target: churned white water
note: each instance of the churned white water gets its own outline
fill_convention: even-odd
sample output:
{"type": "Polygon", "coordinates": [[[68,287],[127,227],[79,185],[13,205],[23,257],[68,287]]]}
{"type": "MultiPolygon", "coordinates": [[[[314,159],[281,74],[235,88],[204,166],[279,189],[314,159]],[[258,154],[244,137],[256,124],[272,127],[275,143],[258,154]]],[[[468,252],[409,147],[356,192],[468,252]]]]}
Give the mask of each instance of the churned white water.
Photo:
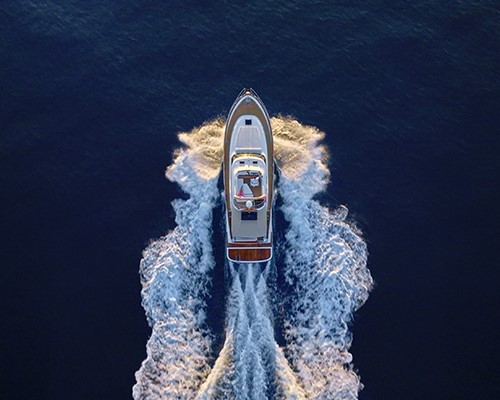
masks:
{"type": "Polygon", "coordinates": [[[327,156],[325,148],[318,144],[324,135],[314,128],[300,126],[296,121],[280,120],[273,132],[279,138],[284,136],[297,139],[287,142],[287,152],[296,155],[292,163],[282,162],[279,194],[283,200],[282,210],[289,226],[286,236],[285,255],[284,270],[291,294],[285,309],[285,330],[286,346],[285,353],[297,373],[298,379],[310,399],[356,399],[361,386],[360,379],[353,370],[352,357],[348,351],[352,338],[348,328],[353,313],[366,301],[373,282],[367,266],[367,247],[357,230],[345,221],[348,212],[346,206],[332,211],[313,200],[313,196],[325,189],[330,175],[326,163],[327,156]],[[288,132],[283,136],[282,131],[288,132]]]}
{"type": "Polygon", "coordinates": [[[187,147],[176,152],[173,163],[167,170],[167,178],[177,183],[190,197],[186,200],[175,200],[176,228],[165,236],[151,243],[144,252],[140,267],[143,305],[152,333],[146,347],[147,356],[137,374],[132,396],[139,399],[356,399],[361,386],[360,379],[354,372],[349,351],[351,336],[348,327],[354,311],[366,301],[372,282],[366,263],[366,245],[357,231],[346,221],[347,209],[330,210],[313,200],[314,195],[324,190],[329,178],[326,160],[326,149],[319,144],[324,134],[315,128],[305,126],[290,118],[272,118],[276,160],[281,170],[278,192],[283,202],[282,211],[289,224],[286,231],[283,262],[264,265],[240,265],[228,263],[226,318],[223,347],[215,361],[211,359],[214,344],[206,323],[206,303],[215,262],[212,247],[212,211],[220,197],[217,182],[223,152],[222,145],[224,121],[220,119],[208,122],[188,133],[179,133],[179,139],[187,147]],[[276,343],[273,309],[270,305],[283,297],[285,348],[276,343]],[[287,277],[285,287],[275,287],[273,268],[278,268],[287,277]],[[286,296],[274,296],[279,291],[286,291],[286,296]]]}
{"type": "Polygon", "coordinates": [[[227,322],[226,341],[218,359],[210,375],[201,388],[198,399],[242,399],[255,400],[271,398],[276,399],[304,399],[305,395],[274,337],[274,329],[272,323],[272,315],[269,305],[269,290],[266,282],[270,263],[263,267],[256,265],[235,266],[231,262],[229,266],[232,283],[227,308],[227,322]]]}
{"type": "Polygon", "coordinates": [[[167,178],[177,183],[190,197],[186,200],[174,200],[173,205],[176,215],[176,226],[174,230],[152,243],[145,249],[140,266],[142,289],[142,302],[152,333],[146,347],[147,356],[136,375],[136,384],[133,388],[134,399],[192,399],[209,372],[208,358],[210,353],[211,337],[205,326],[206,297],[214,261],[211,242],[213,208],[219,195],[217,187],[219,163],[214,164],[205,152],[200,152],[200,144],[214,136],[213,148],[221,147],[221,123],[216,121],[206,126],[195,130],[190,134],[179,134],[180,139],[189,147],[176,152],[173,163],[166,171],[167,178]]]}

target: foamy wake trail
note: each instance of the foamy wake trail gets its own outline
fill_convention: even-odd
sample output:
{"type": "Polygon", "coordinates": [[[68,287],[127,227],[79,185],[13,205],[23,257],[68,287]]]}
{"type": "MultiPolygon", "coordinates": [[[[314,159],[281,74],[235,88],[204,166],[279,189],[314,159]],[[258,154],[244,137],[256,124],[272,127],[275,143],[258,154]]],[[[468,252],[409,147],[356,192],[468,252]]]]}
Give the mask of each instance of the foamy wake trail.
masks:
{"type": "Polygon", "coordinates": [[[263,271],[256,265],[229,265],[225,341],[219,355],[211,369],[212,339],[206,327],[206,299],[209,294],[210,278],[215,262],[212,253],[212,212],[219,196],[217,182],[222,156],[224,120],[211,121],[178,137],[188,147],[176,153],[173,164],[167,169],[167,178],[177,183],[190,197],[186,200],[176,200],[172,203],[176,214],[176,229],[152,243],[144,252],[140,267],[143,305],[152,333],[147,345],[147,357],[137,372],[133,395],[134,399],[236,399],[240,400],[289,399],[356,399],[362,384],[353,369],[349,352],[351,337],[348,327],[353,312],[366,301],[372,282],[366,263],[366,245],[355,229],[345,222],[347,208],[341,208],[332,212],[311,198],[324,189],[329,177],[325,161],[326,150],[318,144],[324,135],[315,128],[304,126],[290,118],[271,118],[274,135],[275,157],[281,169],[279,193],[283,200],[282,212],[289,223],[285,247],[285,264],[275,266],[283,270],[287,279],[284,332],[287,346],[282,350],[275,341],[272,310],[269,301],[275,301],[270,280],[274,265],[269,263],[263,271]]]}
{"type": "Polygon", "coordinates": [[[172,232],[150,244],[144,252],[140,266],[142,303],[149,323],[152,328],[152,334],[147,344],[147,356],[136,375],[136,384],[133,388],[133,399],[193,399],[200,385],[209,373],[208,361],[211,343],[210,336],[205,327],[205,299],[208,293],[210,272],[214,266],[211,241],[212,211],[218,197],[217,180],[220,163],[215,163],[209,155],[221,148],[220,142],[222,125],[217,120],[206,126],[194,129],[190,134],[179,134],[180,139],[190,147],[176,153],[173,164],[166,171],[167,178],[177,183],[190,197],[186,200],[175,200],[172,204],[176,214],[176,227],[172,232]]]}
{"type": "Polygon", "coordinates": [[[270,267],[268,263],[263,274],[259,265],[241,265],[235,268],[231,263],[230,272],[232,281],[227,308],[227,322],[226,339],[222,350],[209,377],[202,387],[198,396],[199,400],[218,399],[259,400],[266,399],[305,399],[304,393],[298,385],[294,374],[274,338],[274,331],[271,320],[271,313],[268,303],[269,297],[266,279],[266,273],[270,267]]]}
{"type": "Polygon", "coordinates": [[[348,328],[353,313],[366,301],[373,282],[366,265],[367,251],[365,242],[352,226],[346,222],[347,208],[341,207],[333,212],[312,199],[314,195],[323,190],[328,182],[329,174],[326,164],[326,151],[318,143],[323,134],[312,127],[297,126],[294,121],[280,119],[278,126],[272,128],[278,137],[295,137],[301,131],[301,141],[287,141],[286,153],[294,153],[293,163],[281,162],[282,170],[279,193],[283,200],[282,212],[290,225],[286,234],[285,275],[293,293],[285,309],[285,323],[286,353],[308,397],[314,399],[356,399],[362,386],[359,378],[353,370],[351,355],[348,351],[352,338],[348,328]]]}

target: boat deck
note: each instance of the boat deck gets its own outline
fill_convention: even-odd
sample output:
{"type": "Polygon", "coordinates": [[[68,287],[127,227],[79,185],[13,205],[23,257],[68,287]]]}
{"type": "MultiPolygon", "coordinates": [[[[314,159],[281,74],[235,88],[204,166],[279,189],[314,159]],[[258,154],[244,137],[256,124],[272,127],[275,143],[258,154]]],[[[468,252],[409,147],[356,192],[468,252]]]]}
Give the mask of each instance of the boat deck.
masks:
{"type": "Polygon", "coordinates": [[[236,243],[227,245],[227,252],[228,258],[236,262],[261,262],[266,261],[270,259],[272,255],[272,243],[263,243],[261,244],[253,242],[251,243],[236,243]]]}
{"type": "Polygon", "coordinates": [[[223,177],[224,181],[227,225],[228,232],[227,249],[227,256],[231,261],[244,263],[269,261],[273,254],[272,243],[271,208],[273,204],[274,186],[274,159],[272,133],[268,113],[258,96],[251,90],[244,90],[236,100],[232,107],[227,120],[224,141],[223,177]],[[242,174],[238,177],[245,186],[246,192],[241,193],[241,201],[250,196],[255,199],[267,195],[263,201],[267,203],[265,208],[256,210],[257,219],[246,219],[232,214],[232,209],[236,212],[244,211],[239,207],[235,208],[233,201],[238,202],[237,195],[232,199],[229,188],[231,184],[232,176],[231,172],[233,157],[229,150],[234,127],[238,119],[246,114],[256,117],[261,123],[264,131],[266,143],[266,152],[265,157],[256,152],[255,156],[263,158],[265,165],[265,175],[267,190],[264,191],[260,185],[252,185],[252,179],[261,178],[258,174],[242,174]],[[249,99],[244,105],[237,102],[246,94],[251,94],[253,98],[249,99]],[[251,241],[246,241],[247,237],[256,239],[251,241]]]}
{"type": "MultiPolygon", "coordinates": [[[[240,107],[230,114],[230,118],[227,122],[224,141],[224,158],[223,167],[224,187],[228,188],[230,184],[230,172],[231,160],[229,152],[230,144],[230,140],[234,125],[238,118],[244,115],[253,115],[260,119],[263,123],[263,127],[266,135],[267,147],[268,152],[266,161],[267,165],[267,173],[268,185],[267,198],[268,204],[273,204],[274,184],[274,158],[272,134],[269,126],[263,121],[269,121],[269,117],[259,108],[255,100],[244,107],[240,107]]],[[[229,190],[225,190],[225,200],[227,205],[231,204],[231,200],[229,190]]]]}

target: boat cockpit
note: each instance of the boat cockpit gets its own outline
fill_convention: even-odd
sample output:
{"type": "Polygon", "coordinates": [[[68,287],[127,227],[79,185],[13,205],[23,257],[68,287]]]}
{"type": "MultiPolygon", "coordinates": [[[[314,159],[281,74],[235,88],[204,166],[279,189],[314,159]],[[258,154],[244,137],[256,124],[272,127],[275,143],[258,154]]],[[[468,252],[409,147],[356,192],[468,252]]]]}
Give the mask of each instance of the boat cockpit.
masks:
{"type": "Polygon", "coordinates": [[[233,182],[232,186],[233,190],[233,202],[236,209],[246,212],[252,212],[260,210],[265,206],[267,194],[266,191],[267,186],[266,177],[266,166],[263,158],[259,155],[243,154],[233,158],[232,170],[233,182]]]}

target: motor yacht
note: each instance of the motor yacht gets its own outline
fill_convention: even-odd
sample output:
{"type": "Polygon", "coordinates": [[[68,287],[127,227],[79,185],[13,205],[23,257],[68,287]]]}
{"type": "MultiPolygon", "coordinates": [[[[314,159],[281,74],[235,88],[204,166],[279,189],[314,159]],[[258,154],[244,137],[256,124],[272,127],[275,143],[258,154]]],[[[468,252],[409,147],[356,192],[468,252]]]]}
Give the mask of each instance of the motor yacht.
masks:
{"type": "Polygon", "coordinates": [[[226,124],[224,142],[224,148],[223,171],[227,242],[226,250],[228,260],[239,263],[256,263],[270,260],[273,254],[272,225],[274,193],[274,164],[272,132],[268,112],[258,95],[251,89],[243,89],[231,107],[226,124]]]}

